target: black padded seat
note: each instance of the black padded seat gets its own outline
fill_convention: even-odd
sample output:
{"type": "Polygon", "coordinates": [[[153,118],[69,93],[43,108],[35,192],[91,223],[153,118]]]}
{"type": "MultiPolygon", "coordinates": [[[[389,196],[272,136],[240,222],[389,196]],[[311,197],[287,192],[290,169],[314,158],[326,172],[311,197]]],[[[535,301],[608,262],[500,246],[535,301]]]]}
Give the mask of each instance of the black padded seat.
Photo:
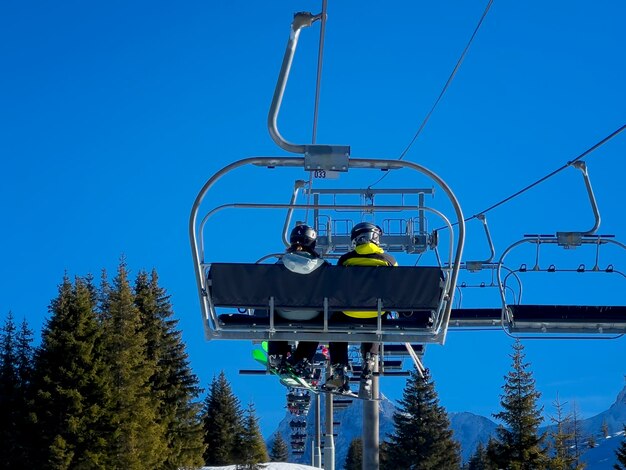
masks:
{"type": "Polygon", "coordinates": [[[612,324],[617,323],[626,324],[626,306],[581,306],[559,305],[509,305],[513,315],[513,322],[535,322],[558,323],[560,322],[571,323],[593,324],[602,323],[612,324]]]}
{"type": "MultiPolygon", "coordinates": [[[[212,304],[216,307],[247,309],[256,313],[252,315],[236,313],[219,315],[218,319],[221,327],[249,327],[253,329],[267,329],[270,323],[268,311],[271,296],[274,300],[274,308],[323,311],[325,298],[329,304],[329,329],[363,329],[370,330],[377,325],[377,318],[347,318],[336,313],[346,310],[376,310],[379,298],[384,310],[398,312],[395,319],[383,314],[382,321],[383,328],[400,330],[431,327],[434,313],[438,309],[443,285],[443,273],[439,267],[349,267],[327,265],[307,275],[293,273],[279,264],[213,263],[208,274],[208,284],[212,304]]],[[[323,314],[313,319],[301,321],[286,320],[278,315],[273,316],[275,327],[286,326],[296,329],[323,327],[323,314]]]]}
{"type": "Polygon", "coordinates": [[[453,308],[451,312],[449,327],[454,328],[458,327],[463,328],[489,328],[499,326],[501,325],[502,308],[461,308],[455,309],[453,308]]]}
{"type": "Polygon", "coordinates": [[[451,322],[456,320],[469,322],[476,321],[478,322],[483,321],[500,320],[501,316],[501,308],[477,308],[457,309],[453,308],[451,312],[451,322]]]}
{"type": "Polygon", "coordinates": [[[260,308],[268,308],[270,297],[274,298],[274,308],[322,310],[326,298],[330,310],[353,310],[376,309],[378,298],[382,301],[383,309],[398,311],[436,310],[439,304],[443,283],[443,273],[439,267],[348,267],[327,265],[307,275],[296,274],[279,264],[213,263],[207,276],[211,299],[214,306],[251,309],[260,308]]]}

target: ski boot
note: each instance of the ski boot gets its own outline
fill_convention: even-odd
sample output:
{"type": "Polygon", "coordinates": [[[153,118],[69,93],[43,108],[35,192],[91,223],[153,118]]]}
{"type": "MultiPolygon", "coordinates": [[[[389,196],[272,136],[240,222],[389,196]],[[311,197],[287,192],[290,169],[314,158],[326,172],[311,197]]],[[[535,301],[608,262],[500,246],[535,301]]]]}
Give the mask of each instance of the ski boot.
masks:
{"type": "Polygon", "coordinates": [[[311,363],[307,359],[303,359],[292,366],[295,374],[299,377],[309,382],[313,379],[313,369],[311,363]]]}
{"type": "Polygon", "coordinates": [[[291,368],[286,359],[283,355],[271,355],[267,357],[270,370],[278,375],[284,374],[284,373],[288,372],[291,368]]]}
{"type": "Polygon", "coordinates": [[[350,391],[349,383],[349,379],[346,366],[341,364],[337,364],[331,367],[332,373],[326,382],[322,387],[323,390],[328,391],[335,393],[341,393],[350,391]]]}

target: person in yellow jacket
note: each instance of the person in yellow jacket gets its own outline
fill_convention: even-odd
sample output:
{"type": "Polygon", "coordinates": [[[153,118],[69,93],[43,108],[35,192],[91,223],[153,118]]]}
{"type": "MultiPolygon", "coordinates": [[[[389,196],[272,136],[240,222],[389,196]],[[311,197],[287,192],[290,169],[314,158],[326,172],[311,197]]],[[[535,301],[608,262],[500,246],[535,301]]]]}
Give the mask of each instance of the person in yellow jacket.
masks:
{"type": "MultiPolygon", "coordinates": [[[[373,223],[362,222],[355,225],[351,232],[351,239],[354,249],[340,257],[337,264],[344,266],[397,266],[398,264],[394,257],[384,251],[380,246],[380,238],[382,234],[382,229],[373,223]]],[[[325,389],[330,390],[345,391],[349,389],[349,379],[347,375],[348,361],[348,342],[330,342],[329,349],[332,366],[332,374],[324,385],[325,389]]],[[[379,343],[362,343],[361,350],[363,361],[360,384],[359,396],[363,398],[371,398],[371,383],[372,371],[379,352],[379,343]]],[[[337,316],[343,316],[344,320],[352,318],[367,319],[376,319],[379,314],[375,311],[346,311],[337,316]]],[[[333,317],[340,320],[343,318],[333,317]]]]}

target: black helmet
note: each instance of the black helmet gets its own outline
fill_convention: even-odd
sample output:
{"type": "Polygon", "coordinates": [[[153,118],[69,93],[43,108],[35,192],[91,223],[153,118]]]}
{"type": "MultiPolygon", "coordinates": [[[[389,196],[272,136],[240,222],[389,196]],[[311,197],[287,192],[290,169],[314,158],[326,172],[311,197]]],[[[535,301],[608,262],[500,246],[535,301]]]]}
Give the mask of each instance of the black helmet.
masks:
{"type": "Polygon", "coordinates": [[[291,246],[298,245],[309,250],[314,250],[316,244],[317,234],[315,230],[311,227],[305,224],[301,224],[294,227],[291,232],[290,237],[290,242],[291,246]]]}
{"type": "Polygon", "coordinates": [[[381,228],[373,223],[367,222],[362,222],[357,224],[352,228],[351,233],[351,240],[354,245],[359,245],[370,242],[379,245],[380,243],[380,237],[383,233],[381,228]]]}

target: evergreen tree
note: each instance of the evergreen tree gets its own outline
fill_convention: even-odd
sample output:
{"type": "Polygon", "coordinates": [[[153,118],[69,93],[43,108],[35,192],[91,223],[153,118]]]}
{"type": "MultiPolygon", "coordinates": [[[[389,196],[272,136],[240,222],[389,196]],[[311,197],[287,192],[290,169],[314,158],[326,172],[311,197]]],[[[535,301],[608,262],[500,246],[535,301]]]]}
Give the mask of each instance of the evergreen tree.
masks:
{"type": "Polygon", "coordinates": [[[496,432],[498,438],[490,450],[489,459],[503,468],[514,470],[529,470],[546,467],[547,461],[546,450],[541,447],[544,436],[539,434],[538,428],[542,421],[541,413],[542,409],[537,407],[537,402],[541,394],[535,389],[535,381],[528,369],[529,364],[524,362],[525,356],[523,352],[524,347],[519,340],[513,344],[512,369],[505,378],[504,392],[500,401],[503,411],[493,414],[495,418],[504,422],[506,426],[499,426],[496,432]]]}
{"type": "Polygon", "coordinates": [[[480,442],[479,442],[474,452],[470,458],[465,469],[470,470],[494,470],[497,468],[489,460],[487,452],[487,448],[480,442]]]}
{"type": "Polygon", "coordinates": [[[169,297],[164,289],[159,286],[157,273],[153,270],[150,276],[143,271],[138,274],[135,284],[135,303],[141,315],[143,332],[146,339],[146,355],[148,360],[156,365],[150,380],[152,395],[158,401],[158,422],[165,428],[167,448],[165,456],[164,468],[173,469],[203,465],[204,436],[200,414],[201,404],[196,400],[201,391],[197,377],[192,372],[181,334],[177,329],[177,320],[173,320],[173,312],[169,297]]]}
{"type": "Polygon", "coordinates": [[[591,449],[596,447],[597,445],[597,443],[594,435],[592,434],[588,436],[587,441],[587,447],[591,449]]]}
{"type": "MultiPolygon", "coordinates": [[[[389,443],[385,441],[381,441],[379,447],[379,466],[381,470],[390,469],[389,465],[388,454],[389,443]]],[[[399,470],[397,469],[392,469],[395,470],[399,470]]]]}
{"type": "Polygon", "coordinates": [[[32,344],[33,340],[33,332],[30,328],[27,321],[24,318],[16,337],[17,342],[16,353],[17,375],[19,385],[22,391],[26,391],[29,387],[31,382],[33,370],[33,362],[34,352],[32,344]]]}
{"type": "Polygon", "coordinates": [[[17,424],[13,438],[18,442],[18,446],[11,455],[11,459],[21,461],[23,465],[30,461],[30,457],[33,447],[34,416],[32,412],[32,394],[31,387],[33,375],[33,371],[34,349],[32,345],[33,339],[33,332],[30,328],[25,318],[21,324],[16,337],[17,342],[16,353],[17,372],[18,386],[17,391],[18,395],[15,405],[15,413],[17,417],[17,424]]]}
{"type": "Polygon", "coordinates": [[[582,424],[580,420],[576,403],[573,403],[570,416],[571,418],[571,426],[570,430],[572,437],[570,444],[573,451],[572,454],[574,458],[575,468],[585,468],[585,464],[580,459],[583,453],[583,437],[582,424]]]}
{"type": "Polygon", "coordinates": [[[400,409],[393,415],[394,431],[390,438],[387,454],[389,468],[398,468],[416,470],[432,470],[458,469],[460,465],[460,446],[452,437],[453,432],[449,429],[450,423],[444,408],[440,406],[434,384],[427,372],[422,379],[415,368],[411,373],[403,393],[403,398],[399,401],[400,409]]]}
{"type": "Polygon", "coordinates": [[[20,417],[18,413],[20,398],[20,382],[18,374],[17,343],[17,334],[13,314],[9,312],[0,332],[0,455],[6,462],[6,469],[18,465],[17,454],[21,445],[16,433],[20,427],[20,417]]]}
{"type": "Polygon", "coordinates": [[[243,468],[250,469],[259,469],[258,464],[269,460],[267,449],[259,428],[258,420],[254,406],[251,402],[247,408],[241,432],[237,440],[237,459],[243,468]]]}
{"type": "Polygon", "coordinates": [[[239,399],[234,395],[223,371],[221,371],[218,377],[214,377],[210,385],[208,394],[204,402],[203,416],[203,423],[206,449],[204,453],[205,464],[209,466],[222,466],[235,463],[237,456],[237,449],[238,439],[242,432],[243,426],[239,399]]]}
{"type": "Polygon", "coordinates": [[[107,466],[111,468],[137,469],[154,468],[162,468],[167,457],[167,447],[164,425],[159,422],[157,414],[160,407],[159,399],[153,395],[150,380],[155,375],[156,363],[147,356],[147,341],[142,325],[140,312],[135,303],[135,299],[129,283],[126,265],[122,260],[112,286],[105,282],[102,290],[103,324],[105,356],[111,382],[110,406],[108,410],[110,421],[113,431],[107,438],[109,452],[107,466]]]}
{"type": "Polygon", "coordinates": [[[619,448],[616,450],[617,462],[613,467],[616,470],[626,470],[626,425],[624,425],[624,432],[622,441],[619,448]]]}
{"type": "Polygon", "coordinates": [[[576,460],[571,451],[571,442],[573,439],[573,434],[571,431],[571,417],[564,414],[563,407],[557,395],[554,405],[556,414],[550,418],[554,426],[550,432],[550,436],[552,441],[553,454],[549,461],[547,469],[551,470],[568,470],[576,468],[576,460]]]}
{"type": "Polygon", "coordinates": [[[360,438],[356,438],[351,441],[346,458],[344,466],[344,470],[362,470],[362,441],[360,438]]]}
{"type": "Polygon", "coordinates": [[[35,353],[35,362],[32,380],[33,408],[37,421],[36,440],[31,457],[40,465],[50,468],[105,468],[105,454],[107,443],[99,433],[104,425],[104,410],[106,406],[106,376],[101,357],[100,333],[94,309],[93,300],[88,281],[76,278],[74,287],[66,276],[59,288],[58,297],[51,302],[50,310],[51,316],[44,327],[41,344],[35,353]]]}
{"type": "Polygon", "coordinates": [[[276,431],[270,452],[270,461],[275,462],[288,462],[289,455],[288,446],[286,442],[280,433],[276,431]]]}
{"type": "Polygon", "coordinates": [[[499,444],[494,437],[490,437],[487,444],[486,449],[486,454],[489,469],[498,469],[499,467],[495,460],[495,456],[498,455],[499,444]]]}

